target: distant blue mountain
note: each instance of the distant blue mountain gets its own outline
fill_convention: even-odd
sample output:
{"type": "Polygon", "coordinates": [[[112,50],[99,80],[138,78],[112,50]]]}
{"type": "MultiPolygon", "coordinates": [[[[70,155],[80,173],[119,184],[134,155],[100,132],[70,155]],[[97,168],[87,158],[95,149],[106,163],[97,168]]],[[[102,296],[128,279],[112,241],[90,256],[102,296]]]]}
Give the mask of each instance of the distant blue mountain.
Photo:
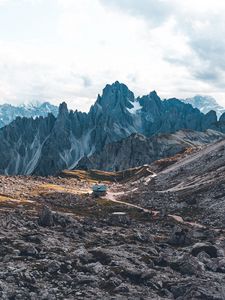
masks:
{"type": "Polygon", "coordinates": [[[225,108],[219,105],[216,100],[212,97],[208,96],[196,95],[196,96],[182,100],[184,103],[188,103],[192,105],[193,107],[198,108],[201,112],[205,114],[212,110],[214,110],[219,118],[225,111],[225,108]]]}
{"type": "Polygon", "coordinates": [[[18,117],[24,117],[31,118],[29,117],[35,118],[40,116],[45,117],[50,113],[51,113],[55,116],[57,116],[58,112],[58,107],[53,105],[48,102],[44,102],[44,103],[37,105],[31,105],[33,104],[27,105],[15,106],[8,104],[6,104],[0,105],[0,128],[10,123],[18,117]]]}

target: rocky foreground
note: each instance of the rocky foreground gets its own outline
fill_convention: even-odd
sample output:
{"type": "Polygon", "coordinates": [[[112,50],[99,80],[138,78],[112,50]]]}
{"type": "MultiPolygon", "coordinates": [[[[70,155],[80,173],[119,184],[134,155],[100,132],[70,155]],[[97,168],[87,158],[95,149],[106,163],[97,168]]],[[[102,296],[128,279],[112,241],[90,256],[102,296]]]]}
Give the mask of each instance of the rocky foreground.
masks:
{"type": "Polygon", "coordinates": [[[89,194],[91,185],[100,178],[91,177],[77,171],[65,174],[59,178],[21,177],[0,176],[0,299],[7,299],[108,299],[169,299],[188,300],[192,299],[213,300],[225,299],[225,231],[223,222],[225,205],[224,180],[224,145],[222,141],[214,148],[186,156],[159,162],[149,167],[156,173],[138,170],[133,177],[117,178],[118,183],[112,183],[113,176],[104,178],[109,186],[109,194],[103,199],[95,199],[89,194]]]}

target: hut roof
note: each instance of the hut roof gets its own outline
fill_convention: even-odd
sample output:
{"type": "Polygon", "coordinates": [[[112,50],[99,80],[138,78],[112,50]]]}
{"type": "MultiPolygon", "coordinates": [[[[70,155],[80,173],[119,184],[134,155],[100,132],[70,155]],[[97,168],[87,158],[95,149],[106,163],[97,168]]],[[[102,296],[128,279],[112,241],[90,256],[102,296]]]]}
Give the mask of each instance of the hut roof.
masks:
{"type": "Polygon", "coordinates": [[[107,186],[102,184],[103,185],[94,185],[92,188],[93,191],[96,192],[106,192],[107,190],[107,186]]]}

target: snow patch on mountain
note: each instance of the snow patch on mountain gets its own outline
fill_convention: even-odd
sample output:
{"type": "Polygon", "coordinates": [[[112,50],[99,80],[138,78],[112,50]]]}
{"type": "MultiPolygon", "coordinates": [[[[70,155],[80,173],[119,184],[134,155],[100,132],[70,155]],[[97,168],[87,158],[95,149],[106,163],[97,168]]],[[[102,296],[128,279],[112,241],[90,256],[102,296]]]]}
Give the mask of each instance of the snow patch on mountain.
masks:
{"type": "Polygon", "coordinates": [[[130,102],[133,106],[133,107],[129,109],[128,107],[127,110],[132,114],[136,114],[141,108],[142,110],[142,107],[139,102],[140,101],[133,101],[135,102],[130,102]]]}

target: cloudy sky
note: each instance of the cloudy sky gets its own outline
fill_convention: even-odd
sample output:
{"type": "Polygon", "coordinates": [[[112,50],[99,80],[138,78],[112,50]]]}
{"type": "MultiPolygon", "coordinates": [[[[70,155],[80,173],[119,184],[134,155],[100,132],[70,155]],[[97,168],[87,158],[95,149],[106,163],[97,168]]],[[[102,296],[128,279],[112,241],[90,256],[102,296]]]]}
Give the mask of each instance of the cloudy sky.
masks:
{"type": "Polygon", "coordinates": [[[107,83],[111,83],[118,80],[128,85],[138,97],[155,89],[162,98],[175,97],[188,97],[196,94],[213,95],[221,104],[225,105],[225,1],[221,0],[91,0],[0,0],[0,103],[6,102],[16,104],[48,100],[56,104],[63,100],[68,102],[70,107],[85,110],[95,101],[97,95],[107,83]]]}

